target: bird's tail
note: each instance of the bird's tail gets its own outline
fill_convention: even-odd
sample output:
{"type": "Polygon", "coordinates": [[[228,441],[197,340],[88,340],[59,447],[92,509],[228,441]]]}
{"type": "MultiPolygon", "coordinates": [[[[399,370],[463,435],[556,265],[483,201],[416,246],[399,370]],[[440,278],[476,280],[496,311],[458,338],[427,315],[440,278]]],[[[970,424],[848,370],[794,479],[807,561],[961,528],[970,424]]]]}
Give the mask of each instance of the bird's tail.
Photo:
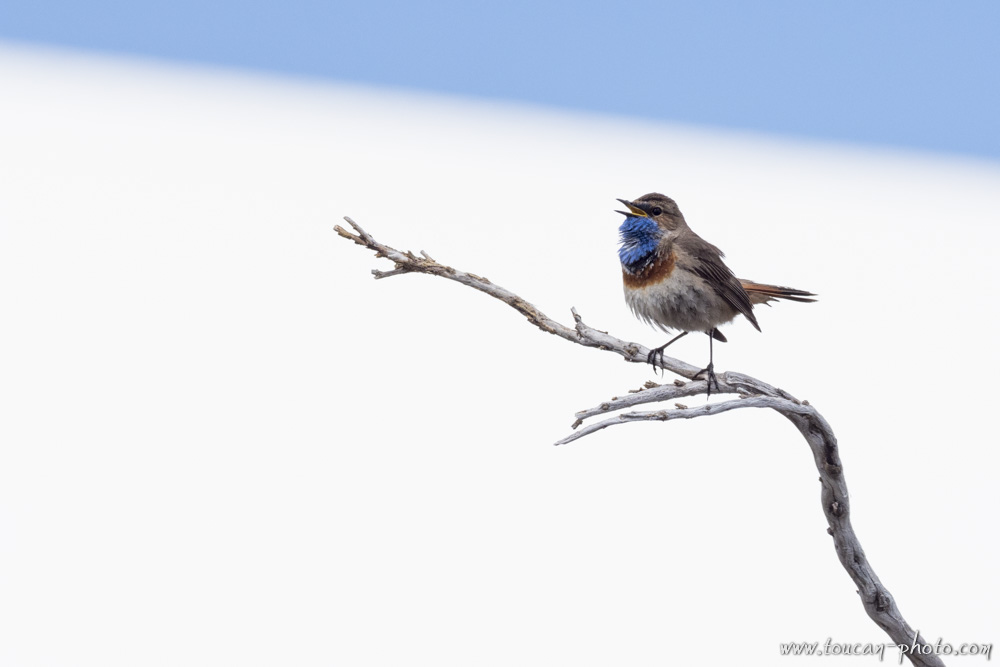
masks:
{"type": "Polygon", "coordinates": [[[817,299],[811,298],[817,295],[806,291],[786,287],[757,283],[752,281],[740,279],[740,283],[750,298],[751,304],[769,304],[769,302],[781,299],[802,302],[813,302],[817,299]]]}

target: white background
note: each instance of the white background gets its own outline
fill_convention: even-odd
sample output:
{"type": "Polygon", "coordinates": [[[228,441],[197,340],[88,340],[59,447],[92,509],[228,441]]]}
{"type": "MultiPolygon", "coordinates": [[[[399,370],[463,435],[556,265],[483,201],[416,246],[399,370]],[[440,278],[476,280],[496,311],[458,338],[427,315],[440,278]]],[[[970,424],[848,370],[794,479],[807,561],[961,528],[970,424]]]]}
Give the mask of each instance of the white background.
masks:
{"type": "MultiPolygon", "coordinates": [[[[827,535],[812,456],[792,426],[771,412],[740,411],[705,420],[619,426],[557,449],[576,412],[654,379],[650,369],[543,334],[502,303],[441,278],[407,275],[374,282],[369,270],[393,267],[331,231],[348,214],[382,241],[491,278],[567,324],[574,305],[591,325],[652,347],[667,339],[631,317],[621,295],[615,200],[658,190],[676,198],[695,231],[723,248],[738,276],[818,291],[821,302],[760,308],[761,335],[740,320],[716,349],[717,368],[749,373],[816,404],[838,434],[858,534],[872,564],[905,615],[930,641],[997,643],[1000,620],[993,381],[997,373],[1000,170],[995,164],[819,145],[546,111],[6,48],[0,54],[0,665],[517,665],[812,664],[814,659],[778,657],[779,642],[887,642],[867,617],[827,535]]],[[[675,356],[703,366],[708,348],[700,335],[672,347],[675,356]]],[[[868,658],[826,658],[828,664],[875,664],[868,658]]],[[[948,664],[981,664],[981,658],[952,658],[948,664]]]]}

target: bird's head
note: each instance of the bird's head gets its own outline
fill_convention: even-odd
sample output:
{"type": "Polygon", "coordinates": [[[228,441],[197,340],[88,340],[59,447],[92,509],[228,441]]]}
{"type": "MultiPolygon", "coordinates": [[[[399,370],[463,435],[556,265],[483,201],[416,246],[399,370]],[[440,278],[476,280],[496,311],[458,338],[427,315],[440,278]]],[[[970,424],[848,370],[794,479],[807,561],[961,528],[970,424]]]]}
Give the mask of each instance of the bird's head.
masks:
{"type": "Polygon", "coordinates": [[[619,250],[620,260],[627,271],[637,272],[655,257],[662,244],[670,242],[672,236],[682,229],[686,229],[686,223],[675,202],[670,198],[658,193],[651,193],[632,201],[622,199],[618,200],[628,208],[628,212],[616,211],[627,216],[619,228],[621,246],[619,250]]]}
{"type": "MultiPolygon", "coordinates": [[[[686,223],[675,201],[667,196],[657,193],[650,193],[632,201],[617,199],[628,208],[629,212],[617,211],[626,216],[627,220],[631,218],[646,218],[656,223],[661,234],[669,234],[685,227],[686,223]]],[[[638,220],[634,222],[641,226],[642,222],[638,220]]],[[[649,225],[648,220],[644,224],[649,225]]]]}

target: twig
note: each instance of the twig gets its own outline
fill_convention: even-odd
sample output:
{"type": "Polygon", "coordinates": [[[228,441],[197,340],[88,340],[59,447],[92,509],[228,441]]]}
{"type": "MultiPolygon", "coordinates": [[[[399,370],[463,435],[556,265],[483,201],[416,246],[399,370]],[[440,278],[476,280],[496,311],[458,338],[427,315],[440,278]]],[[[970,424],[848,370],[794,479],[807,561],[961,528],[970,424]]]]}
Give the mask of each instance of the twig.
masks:
{"type": "MultiPolygon", "coordinates": [[[[811,450],[820,476],[822,506],[838,557],[857,587],[864,608],[873,621],[882,628],[897,645],[909,647],[915,644],[918,650],[909,650],[905,654],[915,666],[938,667],[944,664],[919,634],[903,619],[892,596],[881,583],[868,561],[851,525],[849,496],[839,455],[837,441],[830,426],[814,407],[784,391],[744,374],[726,372],[719,375],[718,394],[738,394],[738,398],[693,408],[681,406],[653,411],[624,413],[586,426],[555,443],[560,446],[610,426],[637,421],[665,421],[709,416],[741,408],[770,408],[791,421],[803,436],[811,450]]],[[[553,320],[524,299],[484,278],[440,264],[423,251],[419,257],[411,252],[402,252],[378,242],[351,219],[345,217],[355,234],[336,225],[335,230],[339,235],[374,251],[377,257],[387,258],[396,265],[389,271],[372,270],[377,279],[408,273],[425,273],[450,279],[486,293],[508,304],[542,330],[583,346],[614,352],[629,362],[644,363],[650,350],[640,344],[624,341],[585,324],[575,309],[571,309],[576,326],[571,328],[553,320]]],[[[616,397],[576,414],[575,429],[586,419],[642,404],[663,402],[707,393],[707,382],[694,379],[701,369],[666,355],[662,361],[665,368],[692,381],[646,387],[639,391],[616,397]]]]}
{"type": "MultiPolygon", "coordinates": [[[[650,349],[635,343],[626,342],[586,325],[573,308],[572,312],[576,327],[570,328],[550,318],[526,300],[480,276],[463,272],[436,262],[425,253],[420,258],[411,252],[404,253],[378,242],[348,217],[344,218],[357,233],[353,234],[338,225],[334,229],[339,235],[374,251],[377,257],[385,257],[394,263],[394,269],[386,272],[377,270],[372,272],[377,279],[411,272],[424,273],[440,276],[460,283],[486,293],[504,302],[520,312],[533,324],[542,330],[578,344],[615,352],[630,362],[645,363],[650,349]]],[[[684,377],[693,378],[701,369],[665,355],[663,362],[665,368],[684,377]]]]}

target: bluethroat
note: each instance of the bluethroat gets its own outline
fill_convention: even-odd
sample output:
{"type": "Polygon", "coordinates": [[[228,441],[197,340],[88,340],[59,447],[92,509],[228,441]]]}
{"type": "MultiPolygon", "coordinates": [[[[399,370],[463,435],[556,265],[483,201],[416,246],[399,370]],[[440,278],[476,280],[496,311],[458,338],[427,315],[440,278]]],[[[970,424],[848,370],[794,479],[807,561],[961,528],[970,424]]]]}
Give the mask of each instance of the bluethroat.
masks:
{"type": "Polygon", "coordinates": [[[621,246],[618,253],[622,264],[625,300],[639,319],[665,331],[678,330],[679,334],[663,345],[650,352],[646,360],[656,368],[658,359],[661,367],[665,348],[688,333],[694,331],[706,333],[710,341],[710,362],[699,374],[707,374],[709,397],[713,384],[719,389],[713,362],[713,341],[726,342],[726,337],[717,329],[741,314],[760,332],[753,305],[780,299],[813,303],[815,294],[801,290],[738,279],[722,260],[723,253],[691,230],[674,200],[659,193],[649,193],[633,201],[619,199],[629,210],[617,212],[627,216],[619,229],[621,246]]]}

